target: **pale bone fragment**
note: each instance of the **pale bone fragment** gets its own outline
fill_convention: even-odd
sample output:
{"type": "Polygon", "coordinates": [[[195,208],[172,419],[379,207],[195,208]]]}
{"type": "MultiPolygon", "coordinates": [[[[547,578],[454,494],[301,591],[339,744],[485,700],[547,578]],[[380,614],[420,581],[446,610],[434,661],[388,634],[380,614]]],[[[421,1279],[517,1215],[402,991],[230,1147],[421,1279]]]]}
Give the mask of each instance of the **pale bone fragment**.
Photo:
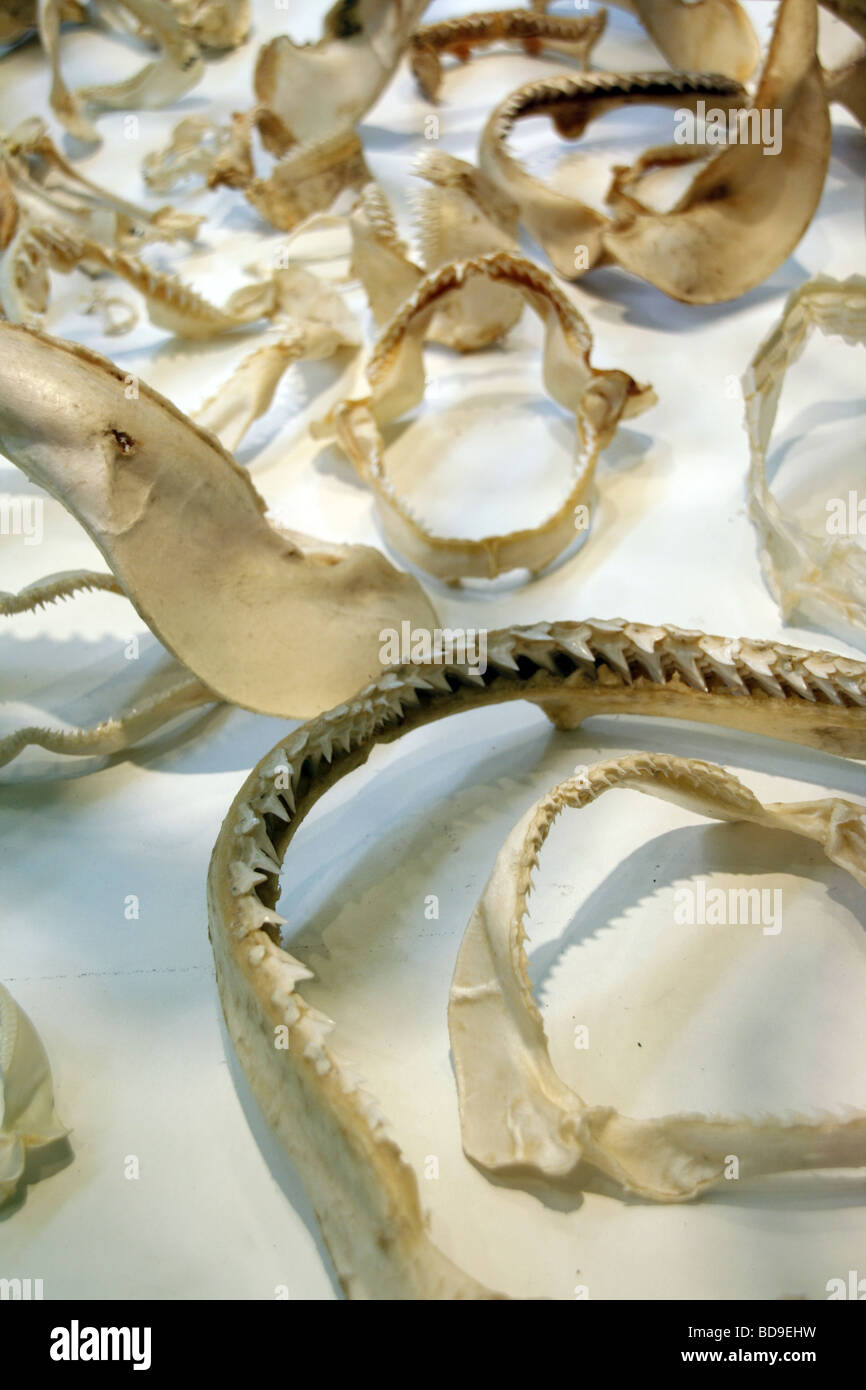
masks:
{"type": "Polygon", "coordinates": [[[148,153],[143,160],[143,175],[148,188],[160,194],[172,191],[188,178],[201,177],[207,179],[217,155],[229,144],[230,128],[203,116],[190,116],[182,118],[173,128],[170,140],[166,145],[148,153]]]}
{"type": "Polygon", "coordinates": [[[371,174],[365,160],[361,141],[354,129],[347,127],[313,142],[294,147],[278,161],[267,178],[256,177],[244,189],[248,201],[265,219],[280,230],[293,231],[314,214],[325,212],[370,182],[371,174]]]}
{"type": "Polygon", "coordinates": [[[641,1197],[661,1202],[688,1201],[724,1179],[730,1154],[737,1154],[740,1178],[805,1169],[860,1167],[866,1163],[866,1112],[840,1118],[713,1117],[692,1113],[637,1120],[623,1116],[609,1105],[589,1105],[559,1077],[551,1061],[542,1016],[531,991],[525,946],[528,899],[542,847],[555,820],[564,809],[587,807],[612,788],[637,790],[713,818],[792,832],[817,842],[829,857],[866,886],[866,806],[840,799],[763,806],[740,781],[716,765],[666,755],[641,753],[596,764],[553,789],[525,814],[506,839],[467,928],[458,957],[450,992],[449,1029],[457,1081],[464,1152],[483,1171],[516,1182],[582,1189],[590,1166],[641,1197]]]}
{"type": "MultiPolygon", "coordinates": [[[[736,0],[610,0],[614,4],[636,15],[652,41],[675,70],[693,72],[698,71],[711,72],[743,82],[751,76],[760,59],[760,46],[748,16],[736,0]]],[[[535,10],[546,11],[551,0],[532,0],[535,10]]]]}
{"type": "Polygon", "coordinates": [[[101,321],[101,332],[108,337],[123,336],[135,327],[139,319],[138,310],[121,297],[109,295],[97,286],[84,301],[82,307],[82,312],[88,316],[98,315],[101,321]]]}
{"type": "MultiPolygon", "coordinates": [[[[237,48],[243,43],[250,31],[250,0],[168,0],[169,6],[181,28],[201,47],[210,51],[223,51],[237,48]]],[[[143,37],[151,37],[151,30],[145,21],[137,25],[137,30],[143,37]]]]}
{"type": "Polygon", "coordinates": [[[271,407],[277,387],[288,368],[299,360],[328,358],[341,349],[357,350],[360,344],[358,329],[341,296],[314,275],[300,268],[295,267],[277,272],[276,277],[288,317],[285,334],[248,355],[221,386],[194,415],[195,422],[215,435],[230,453],[237,448],[250,426],[271,407]]]}
{"type": "Polygon", "coordinates": [[[170,242],[180,239],[194,240],[203,218],[165,205],[153,212],[130,202],[85,178],[69,163],[53,143],[43,121],[38,118],[28,118],[0,140],[0,174],[5,175],[9,212],[0,211],[0,249],[7,245],[20,217],[31,224],[56,226],[127,251],[136,250],[152,242],[170,242]]]}
{"type": "MultiPolygon", "coordinates": [[[[498,251],[516,251],[518,211],[476,167],[445,153],[430,151],[417,160],[413,171],[429,185],[416,193],[413,200],[420,252],[419,262],[414,262],[400,234],[384,191],[375,183],[365,187],[348,221],[352,240],[351,270],[362,282],[376,322],[384,327],[416,289],[424,277],[444,265],[498,251]]],[[[427,328],[427,340],[461,351],[472,351],[501,339],[520,318],[525,302],[521,293],[508,285],[473,276],[435,312],[427,328]]]]}
{"type": "Polygon", "coordinates": [[[182,28],[169,5],[160,0],[115,0],[147,29],[149,34],[162,50],[159,57],[125,80],[114,84],[91,86],[72,93],[66,85],[60,62],[60,23],[62,16],[61,0],[38,0],[38,23],[40,39],[49,61],[52,79],[49,100],[53,112],[71,135],[88,143],[99,143],[100,137],[85,113],[88,106],[97,109],[159,108],[177,100],[198,83],[204,71],[204,63],[196,43],[182,28]]]}
{"type": "Polygon", "coordinates": [[[175,277],[155,270],[139,258],[54,227],[25,225],[15,236],[0,263],[0,304],[9,322],[38,326],[38,317],[47,309],[50,270],[67,273],[76,269],[105,270],[124,280],[144,297],[151,323],[181,338],[210,339],[279,313],[279,296],[274,279],[235,290],[222,308],[213,305],[175,277]]]}
{"type": "Polygon", "coordinates": [[[766,279],[791,253],[809,224],[822,191],[830,150],[830,120],[822,74],[815,52],[817,29],[816,0],[782,0],[758,89],[747,110],[745,93],[730,80],[697,74],[590,74],[546,79],[521,86],[492,112],[481,138],[480,166],[521,208],[523,221],[561,274],[573,280],[595,266],[615,263],[684,303],[709,304],[735,299],[766,279]],[[505,145],[511,128],[521,116],[549,114],[561,135],[579,137],[589,121],[617,106],[647,102],[691,109],[701,97],[722,110],[738,110],[737,140],[706,162],[671,211],[658,212],[639,198],[632,185],[651,168],[702,157],[703,146],[672,146],[652,151],[632,169],[616,169],[608,199],[614,214],[611,218],[531,177],[505,145]],[[765,155],[761,142],[743,139],[764,114],[784,133],[778,153],[765,155]]]}
{"type": "Polygon", "coordinates": [[[428,100],[435,101],[439,93],[443,75],[441,56],[448,53],[465,63],[473,49],[501,43],[521,46],[532,55],[548,52],[568,57],[586,67],[592,50],[604,31],[608,12],[602,9],[591,15],[562,17],[543,14],[536,11],[516,9],[476,12],[416,28],[409,42],[409,61],[421,91],[428,100]]]}
{"type": "Polygon", "coordinates": [[[785,375],[801,355],[813,330],[841,338],[851,346],[866,347],[866,278],[855,275],[842,283],[823,276],[805,283],[789,295],[781,319],[757,351],[742,381],[750,452],[748,487],[750,515],[760,538],[763,574],[787,622],[797,610],[825,624],[828,611],[866,635],[866,552],[856,539],[811,532],[783,512],[767,484],[766,462],[785,375]]]}
{"type": "Polygon", "coordinates": [[[283,34],[261,47],[254,70],[254,88],[258,101],[279,119],[292,142],[312,143],[331,133],[357,124],[384,91],[407,45],[411,33],[426,6],[428,0],[338,0],[325,17],[322,38],[315,43],[299,45],[283,34]]]}
{"type": "MultiPolygon", "coordinates": [[[[237,47],[243,42],[249,31],[250,9],[249,0],[168,0],[168,4],[184,31],[206,49],[220,51],[237,47]]],[[[38,28],[37,0],[4,0],[0,12],[0,45],[13,42],[38,28]]],[[[60,17],[62,22],[85,23],[88,17],[86,6],[75,0],[61,0],[60,17]]],[[[126,28],[144,38],[152,38],[152,32],[146,23],[137,23],[132,15],[124,16],[121,9],[119,16],[122,21],[126,19],[126,28]]],[[[113,15],[115,7],[104,3],[103,8],[113,15]]]]}
{"type": "Polygon", "coordinates": [[[639,385],[623,370],[598,370],[590,364],[591,335],[585,320],[548,275],[530,261],[505,251],[446,266],[425,279],[383,332],[365,368],[370,394],[345,401],[332,413],[337,438],[361,478],[373,489],[386,536],[397,552],[426,571],[450,582],[470,576],[489,578],[525,566],[535,575],[552,562],[575,538],[575,509],[590,485],[599,453],[611,441],[619,422],[648,408],[656,400],[651,387],[639,385]],[[445,297],[475,279],[513,287],[541,318],[545,331],[542,365],[546,391],[576,419],[573,477],[568,495],[554,514],[537,526],[477,540],[438,536],[416,516],[396,490],[388,474],[381,427],[406,413],[423,399],[425,384],[423,349],[428,322],[445,297]]]}
{"type": "Polygon", "coordinates": [[[32,1022],[1,983],[0,985],[0,1207],[14,1195],[24,1177],[28,1155],[35,1155],[67,1137],[68,1132],[56,1114],[50,1066],[44,1046],[32,1022]]]}
{"type": "MultiPolygon", "coordinates": [[[[36,29],[38,21],[36,12],[37,0],[3,0],[0,10],[0,46],[13,44],[36,29]]],[[[86,15],[85,7],[76,0],[61,0],[61,21],[66,22],[84,22],[86,15]]]]}
{"type": "Polygon", "coordinates": [[[425,630],[436,626],[435,611],[413,577],[398,572],[377,549],[358,545],[332,545],[276,527],[265,518],[265,505],[250,479],[218,442],[142,381],[131,394],[123,371],[97,353],[20,326],[0,323],[0,450],[68,508],[101,550],[123,590],[160,642],[217,697],[263,713],[302,718],[348,696],[380,670],[381,631],[407,621],[425,630]]]}
{"type": "Polygon", "coordinates": [[[469,663],[406,666],[388,672],[344,704],[293,731],[262,759],[242,785],[217,837],[208,877],[209,925],[221,999],[229,1034],[264,1114],[301,1175],[348,1298],[405,1299],[484,1298],[490,1293],[456,1268],[429,1240],[416,1178],[371,1098],[355,1089],[338,1054],[326,1039],[334,1024],[306,1003],[296,986],[310,974],[280,943],[280,868],[295,832],[322,795],[368,759],[373,749],[444,717],[519,698],[537,704],[559,729],[575,729],[589,716],[610,713],[678,718],[784,739],[843,756],[866,759],[866,665],[832,654],[627,622],[587,620],[489,632],[484,677],[469,663]],[[274,1048],[275,1028],[289,1028],[289,1049],[274,1048]]]}

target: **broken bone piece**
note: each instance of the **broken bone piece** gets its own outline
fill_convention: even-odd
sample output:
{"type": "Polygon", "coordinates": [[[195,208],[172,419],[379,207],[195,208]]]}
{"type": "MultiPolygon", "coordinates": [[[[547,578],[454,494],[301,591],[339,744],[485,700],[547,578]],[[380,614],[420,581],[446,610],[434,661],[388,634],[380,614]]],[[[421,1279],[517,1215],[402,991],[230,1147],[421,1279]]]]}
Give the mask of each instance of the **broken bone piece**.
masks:
{"type": "Polygon", "coordinates": [[[560,17],[529,10],[516,9],[476,12],[416,28],[409,42],[409,60],[421,92],[430,102],[437,99],[443,78],[441,56],[449,53],[464,63],[475,49],[501,43],[520,46],[531,55],[548,52],[573,59],[586,68],[592,50],[604,31],[607,15],[603,9],[591,15],[560,17]]]}
{"type": "Polygon", "coordinates": [[[816,0],[782,0],[764,68],[752,103],[735,81],[701,74],[640,73],[634,74],[592,73],[534,81],[519,88],[493,110],[481,138],[479,162],[483,171],[520,206],[522,219],[561,275],[574,280],[597,265],[616,264],[683,303],[710,304],[734,299],[761,283],[787,258],[805,232],[821,196],[830,152],[830,120],[822,73],[816,54],[817,21],[816,0]],[[706,162],[671,210],[661,213],[641,200],[634,185],[650,169],[703,156],[702,144],[674,145],[653,151],[632,168],[616,169],[608,197],[612,218],[530,175],[506,145],[511,128],[524,116],[548,114],[565,138],[579,138],[590,121],[616,107],[647,102],[695,111],[700,99],[726,112],[735,132],[725,147],[706,162]],[[782,138],[774,154],[763,137],[765,123],[782,138]]]}
{"type": "Polygon", "coordinates": [[[542,1016],[531,992],[525,948],[525,924],[532,876],[550,828],[564,810],[585,808],[609,790],[630,789],[668,800],[705,816],[794,832],[818,843],[828,856],[866,886],[866,806],[841,799],[763,806],[742,783],[717,765],[665,755],[641,753],[597,764],[554,788],[524,815],[503,845],[465,933],[450,990],[449,1029],[457,1079],[464,1151],[484,1172],[524,1184],[584,1187],[587,1167],[596,1168],[630,1192],[657,1202],[688,1201],[724,1179],[730,1154],[738,1155],[740,1177],[807,1169],[866,1166],[866,1111],[840,1118],[727,1118],[686,1114],[639,1120],[627,1118],[608,1105],[589,1105],[558,1076],[550,1057],[542,1016]]]}
{"type": "Polygon", "coordinates": [[[274,281],[280,313],[286,317],[286,328],[279,338],[258,348],[238,365],[231,375],[194,415],[195,422],[213,433],[230,453],[236,449],[252,424],[270,408],[279,383],[290,366],[303,359],[324,359],[343,349],[355,352],[360,344],[358,327],[340,295],[315,275],[298,266],[276,271],[274,281]]]}
{"type": "Polygon", "coordinates": [[[212,695],[258,712],[301,718],[351,694],[380,671],[381,632],[407,621],[426,630],[437,626],[435,611],[415,579],[396,570],[377,549],[358,545],[331,545],[269,523],[263,502],[248,476],[216,440],[143,382],[129,394],[124,371],[94,352],[17,325],[0,324],[0,450],[71,511],[101,550],[122,589],[159,640],[212,695]]]}
{"type": "Polygon", "coordinates": [[[50,106],[53,112],[71,136],[88,143],[100,143],[99,135],[86,113],[86,109],[154,109],[171,104],[193,88],[203,75],[204,64],[197,44],[179,22],[170,5],[160,0],[113,0],[146,28],[149,36],[161,49],[160,56],[127,79],[113,84],[89,86],[73,93],[66,85],[60,62],[60,27],[64,12],[62,0],[38,0],[37,10],[39,35],[51,68],[50,106]]]}
{"type": "Polygon", "coordinates": [[[813,330],[839,337],[850,346],[866,348],[866,278],[855,275],[842,283],[823,276],[807,282],[789,295],[781,319],[758,349],[742,381],[750,452],[748,487],[750,515],[760,538],[762,571],[786,621],[798,610],[825,624],[828,613],[847,622],[866,637],[866,552],[854,537],[814,534],[784,513],[767,485],[766,466],[772,432],[787,370],[799,359],[813,330]]]}
{"type": "Polygon", "coordinates": [[[14,1196],[24,1178],[28,1155],[34,1155],[65,1138],[68,1133],[56,1114],[50,1065],[44,1046],[32,1022],[4,986],[0,983],[0,1207],[14,1196]]]}
{"type": "Polygon", "coordinates": [[[373,489],[388,541],[408,561],[448,582],[471,576],[489,578],[522,567],[539,573],[575,539],[575,509],[589,486],[600,451],[610,442],[621,418],[636,415],[654,403],[654,393],[621,370],[598,370],[589,362],[592,340],[588,325],[551,278],[530,261],[505,251],[443,267],[425,279],[385,330],[372,351],[366,370],[370,394],[338,405],[333,417],[337,438],[362,480],[373,489]],[[425,379],[422,353],[429,320],[449,294],[462,293],[477,278],[483,287],[504,285],[518,292],[540,317],[545,329],[543,372],[547,392],[576,419],[573,481],[569,493],[556,513],[538,526],[478,540],[438,536],[425,526],[395,489],[388,473],[381,427],[406,413],[424,399],[425,379]]]}
{"type": "MultiPolygon", "coordinates": [[[[455,1266],[430,1240],[415,1176],[374,1099],[356,1085],[332,1041],[333,1021],[307,1003],[298,987],[310,973],[280,942],[279,876],[293,837],[321,796],[350,772],[364,765],[375,748],[447,716],[521,698],[538,705],[560,729],[576,729],[585,718],[602,713],[657,716],[721,725],[860,759],[866,758],[866,665],[842,657],[746,639],[729,639],[622,621],[587,620],[507,629],[488,633],[486,674],[481,679],[470,662],[406,666],[390,671],[331,711],[290,732],[258,763],[239,790],[217,837],[208,874],[209,927],[223,1012],[236,1052],[265,1116],[302,1177],[345,1293],[349,1299],[480,1299],[491,1293],[455,1266]],[[288,1028],[289,1048],[274,1048],[275,1029],[288,1028]]],[[[853,825],[839,820],[838,860],[853,825]]],[[[295,869],[291,852],[284,866],[288,894],[295,869]]]]}

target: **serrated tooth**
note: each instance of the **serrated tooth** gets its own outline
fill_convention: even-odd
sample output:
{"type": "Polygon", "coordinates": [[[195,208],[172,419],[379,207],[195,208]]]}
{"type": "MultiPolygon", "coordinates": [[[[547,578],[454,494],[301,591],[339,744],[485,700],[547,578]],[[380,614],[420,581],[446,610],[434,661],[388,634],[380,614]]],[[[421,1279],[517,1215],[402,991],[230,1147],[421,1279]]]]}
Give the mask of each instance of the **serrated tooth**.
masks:
{"type": "Polygon", "coordinates": [[[807,658],[803,663],[818,688],[835,704],[842,705],[842,701],[835,687],[836,671],[834,665],[816,654],[807,658]]]}
{"type": "Polygon", "coordinates": [[[431,665],[423,667],[426,680],[436,689],[450,693],[451,689],[446,677],[445,672],[441,667],[431,665]]]}
{"type": "Polygon", "coordinates": [[[256,871],[248,864],[239,860],[230,862],[228,870],[229,879],[233,896],[242,897],[250,893],[255,886],[264,881],[266,875],[256,871]]]}
{"type": "Polygon", "coordinates": [[[581,629],[575,632],[560,632],[557,636],[557,641],[569,654],[589,667],[595,668],[595,653],[588,644],[587,639],[590,635],[589,629],[581,629]]]}
{"type": "Polygon", "coordinates": [[[632,684],[632,677],[630,667],[623,650],[625,644],[621,636],[615,639],[601,638],[596,633],[596,644],[599,655],[619,674],[627,684],[632,684]]]}
{"type": "Polygon", "coordinates": [[[476,670],[474,670],[467,664],[456,665],[450,664],[447,668],[448,672],[467,684],[478,687],[485,688],[485,682],[482,675],[476,670]]]}
{"type": "Polygon", "coordinates": [[[697,664],[694,653],[687,648],[682,649],[677,646],[673,651],[669,652],[679,673],[683,676],[691,687],[703,692],[707,692],[706,680],[697,664]]]}
{"type": "Polygon", "coordinates": [[[299,729],[293,733],[283,748],[286,760],[290,762],[305,749],[308,742],[309,736],[308,732],[304,729],[299,729]]]}
{"type": "Polygon", "coordinates": [[[866,706],[866,695],[855,680],[841,676],[837,676],[837,684],[849,697],[856,704],[862,706],[866,706]]]}
{"type": "Polygon", "coordinates": [[[727,687],[739,694],[747,694],[747,688],[738,670],[737,659],[739,652],[738,643],[705,635],[699,642],[700,649],[707,658],[713,668],[722,679],[727,687]]]}
{"type": "Polygon", "coordinates": [[[236,834],[243,836],[247,835],[251,831],[258,825],[259,819],[246,801],[239,804],[239,814],[235,826],[236,834]]]}
{"type": "Polygon", "coordinates": [[[489,649],[487,656],[488,664],[492,664],[498,669],[509,671],[518,671],[519,667],[510,649],[504,644],[489,649]]]}
{"type": "Polygon", "coordinates": [[[258,799],[259,808],[263,814],[270,814],[285,822],[290,820],[290,813],[283,802],[274,790],[270,789],[266,794],[261,794],[258,799]]]}
{"type": "Polygon", "coordinates": [[[786,666],[778,672],[780,676],[800,697],[812,702],[815,702],[815,695],[808,683],[797,669],[791,666],[786,666]]]}

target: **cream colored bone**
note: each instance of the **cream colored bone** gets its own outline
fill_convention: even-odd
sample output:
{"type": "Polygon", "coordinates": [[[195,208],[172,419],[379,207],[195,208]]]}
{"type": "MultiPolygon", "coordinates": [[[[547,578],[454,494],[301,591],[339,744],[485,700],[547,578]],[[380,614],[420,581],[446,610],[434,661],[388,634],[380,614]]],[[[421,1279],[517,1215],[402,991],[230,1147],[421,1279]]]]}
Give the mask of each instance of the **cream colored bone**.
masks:
{"type": "Polygon", "coordinates": [[[28,1155],[34,1155],[63,1139],[68,1133],[56,1114],[50,1066],[45,1049],[32,1022],[5,988],[0,984],[0,1207],[14,1195],[23,1179],[28,1155]]]}
{"type": "MultiPolygon", "coordinates": [[[[743,82],[751,76],[760,58],[760,48],[749,18],[736,0],[656,0],[611,0],[614,4],[636,15],[652,40],[674,69],[681,71],[700,71],[713,72],[743,82]]],[[[536,9],[548,9],[550,0],[533,0],[536,9]]]]}
{"type": "Polygon", "coordinates": [[[407,45],[411,33],[426,6],[428,0],[337,0],[326,16],[321,40],[313,44],[297,44],[284,34],[261,47],[255,64],[254,83],[257,100],[280,119],[292,140],[304,143],[317,140],[334,131],[356,126],[385,89],[407,45]]]}
{"type": "MultiPolygon", "coordinates": [[[[735,299],[766,279],[791,253],[809,224],[822,192],[830,149],[830,121],[822,73],[815,51],[817,31],[816,0],[782,0],[768,54],[754,99],[737,129],[744,132],[752,113],[781,113],[781,149],[768,157],[760,143],[738,140],[707,161],[671,211],[659,212],[642,202],[635,191],[633,170],[616,170],[609,197],[615,216],[609,218],[583,202],[554,190],[527,173],[505,144],[512,127],[521,116],[551,114],[561,135],[579,137],[589,121],[620,105],[650,103],[692,109],[699,98],[722,109],[745,106],[745,95],[736,83],[701,75],[595,73],[541,80],[519,88],[492,112],[481,138],[480,166],[520,207],[524,222],[561,274],[572,280],[597,265],[615,263],[682,302],[705,304],[735,299]]],[[[690,157],[682,146],[672,146],[637,164],[638,170],[690,157]]]]}
{"type": "Polygon", "coordinates": [[[811,532],[783,512],[766,482],[766,460],[786,372],[800,357],[812,332],[816,329],[829,336],[839,336],[850,346],[866,347],[866,279],[857,275],[841,283],[823,276],[807,282],[789,295],[781,319],[758,349],[743,379],[746,424],[750,450],[748,486],[750,515],[760,537],[762,570],[786,621],[798,610],[825,623],[829,611],[866,635],[866,552],[855,539],[811,532]]]}
{"type": "Polygon", "coordinates": [[[203,74],[204,66],[197,44],[181,26],[169,5],[160,0],[115,0],[143,25],[162,50],[159,59],[148,63],[138,72],[121,82],[84,88],[77,92],[70,91],[65,82],[60,62],[60,24],[64,11],[62,0],[38,0],[37,14],[40,39],[49,61],[52,79],[49,100],[53,112],[71,135],[88,143],[99,143],[100,136],[86,114],[86,108],[102,109],[157,108],[174,102],[196,85],[203,74]]]}
{"type": "Polygon", "coordinates": [[[20,219],[36,225],[54,225],[125,251],[135,251],[152,242],[194,239],[203,218],[168,206],[151,211],[121,198],[109,190],[85,178],[62,154],[51,139],[44,122],[34,117],[24,121],[0,140],[0,166],[6,175],[10,205],[8,213],[0,218],[10,228],[6,236],[0,235],[0,250],[7,244],[20,219]]]}
{"type": "Polygon", "coordinates": [[[801,1169],[856,1167],[866,1165],[866,1111],[842,1118],[731,1118],[686,1114],[634,1121],[606,1105],[589,1105],[560,1078],[551,1062],[542,1016],[531,992],[525,946],[529,894],[543,844],[557,817],[568,808],[585,808],[610,789],[633,789],[673,802],[705,816],[791,831],[817,842],[828,856],[866,886],[866,807],[840,798],[806,803],[763,806],[740,781],[716,765],[659,754],[636,754],[593,765],[579,777],[559,784],[527,811],[506,839],[465,933],[450,992],[449,1027],[458,1088],[464,1151],[484,1171],[525,1184],[584,1187],[589,1166],[597,1169],[631,1192],[658,1202],[687,1201],[724,1179],[731,1154],[738,1156],[740,1178],[801,1169]]]}
{"type": "Polygon", "coordinates": [[[621,418],[630,417],[649,407],[656,400],[650,387],[638,385],[625,371],[596,369],[590,362],[591,334],[584,319],[547,274],[525,259],[505,251],[446,266],[425,279],[381,335],[366,366],[370,395],[346,401],[333,412],[337,437],[361,478],[373,489],[388,540],[405,559],[449,582],[470,576],[491,577],[524,566],[534,573],[541,571],[575,539],[575,508],[589,487],[600,451],[610,442],[621,418]],[[553,515],[538,526],[478,540],[438,536],[414,515],[389,478],[381,427],[415,407],[423,398],[425,383],[423,349],[429,323],[446,296],[462,292],[477,277],[483,284],[504,285],[518,291],[544,323],[543,375],[547,392],[576,419],[573,480],[567,497],[553,515]]]}
{"type": "Polygon", "coordinates": [[[573,59],[586,68],[592,50],[604,31],[608,12],[602,9],[591,15],[559,17],[528,10],[515,9],[476,12],[416,28],[409,42],[410,64],[422,94],[432,101],[438,97],[443,75],[441,60],[442,54],[452,54],[463,63],[469,58],[473,49],[501,43],[521,46],[530,54],[549,52],[573,59]]]}
{"type": "Polygon", "coordinates": [[[0,449],[32,479],[66,505],[98,545],[123,590],[154,633],[212,695],[260,712],[303,717],[347,696],[380,670],[380,632],[406,620],[423,629],[436,627],[436,614],[416,580],[395,570],[377,550],[365,546],[328,544],[272,525],[253,483],[215,439],[141,381],[133,393],[123,372],[100,355],[22,327],[0,323],[0,449]]]}
{"type": "MultiPolygon", "coordinates": [[[[425,276],[452,262],[466,260],[497,251],[516,252],[518,210],[477,168],[444,152],[429,151],[415,162],[414,171],[427,184],[412,197],[421,258],[416,263],[401,238],[389,202],[379,185],[371,184],[363,189],[357,206],[348,217],[352,243],[351,271],[361,280],[377,323],[384,327],[416,290],[425,276]]],[[[472,351],[501,339],[520,318],[525,304],[522,294],[506,284],[480,275],[470,278],[438,308],[427,326],[426,339],[460,351],[472,351]]]]}
{"type": "Polygon", "coordinates": [[[215,843],[208,878],[209,925],[221,1000],[229,1032],[250,1083],[270,1124],[301,1174],[343,1287],[349,1298],[444,1299],[490,1297],[490,1292],[455,1267],[430,1241],[414,1173],[390,1133],[377,1103],[356,1084],[330,1040],[334,1022],[307,1004],[297,986],[310,974],[280,943],[279,875],[290,841],[318,799],[350,772],[364,764],[374,748],[448,715],[520,698],[537,704],[561,728],[573,729],[592,714],[613,713],[683,718],[781,738],[849,757],[866,758],[866,665],[830,654],[619,621],[591,621],[508,629],[488,634],[487,670],[483,678],[470,663],[406,667],[388,672],[342,705],[290,733],[258,763],[239,790],[215,843]],[[289,1049],[274,1048],[275,1028],[289,1028],[289,1049]]]}

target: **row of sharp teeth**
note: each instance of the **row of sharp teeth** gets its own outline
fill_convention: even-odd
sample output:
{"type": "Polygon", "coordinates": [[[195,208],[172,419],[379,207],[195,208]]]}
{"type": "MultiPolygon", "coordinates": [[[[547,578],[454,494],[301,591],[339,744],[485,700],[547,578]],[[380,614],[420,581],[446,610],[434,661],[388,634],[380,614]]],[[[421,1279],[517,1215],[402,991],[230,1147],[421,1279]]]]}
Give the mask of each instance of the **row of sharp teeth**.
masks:
{"type": "MultiPolygon", "coordinates": [[[[497,633],[488,653],[489,662],[502,671],[518,671],[517,656],[528,656],[536,665],[556,672],[555,654],[558,650],[595,669],[599,657],[628,681],[632,679],[628,658],[640,662],[653,682],[665,683],[663,657],[698,691],[708,689],[699,665],[708,664],[731,690],[748,693],[741,669],[773,697],[786,698],[777,674],[797,693],[814,700],[807,681],[812,680],[835,704],[843,704],[832,683],[838,681],[859,705],[866,706],[866,670],[855,662],[823,655],[627,623],[594,621],[586,624],[540,626],[497,633]]],[[[465,666],[428,666],[387,672],[355,697],[295,731],[258,774],[258,793],[241,805],[235,825],[235,856],[229,865],[230,887],[236,902],[235,934],[240,940],[265,929],[278,930],[286,921],[258,898],[257,885],[281,871],[277,852],[265,829],[265,814],[289,823],[295,810],[295,794],[305,763],[315,771],[323,759],[330,763],[335,747],[351,753],[388,724],[401,719],[407,706],[419,703],[418,691],[452,690],[448,675],[470,684],[485,684],[482,677],[465,666]]],[[[310,971],[267,936],[249,946],[248,963],[265,974],[270,998],[319,1076],[332,1072],[343,1091],[357,1092],[358,1103],[374,1135],[391,1137],[381,1108],[342,1064],[337,1064],[325,1041],[334,1027],[333,1021],[297,995],[297,983],[313,977],[310,971]]]]}

